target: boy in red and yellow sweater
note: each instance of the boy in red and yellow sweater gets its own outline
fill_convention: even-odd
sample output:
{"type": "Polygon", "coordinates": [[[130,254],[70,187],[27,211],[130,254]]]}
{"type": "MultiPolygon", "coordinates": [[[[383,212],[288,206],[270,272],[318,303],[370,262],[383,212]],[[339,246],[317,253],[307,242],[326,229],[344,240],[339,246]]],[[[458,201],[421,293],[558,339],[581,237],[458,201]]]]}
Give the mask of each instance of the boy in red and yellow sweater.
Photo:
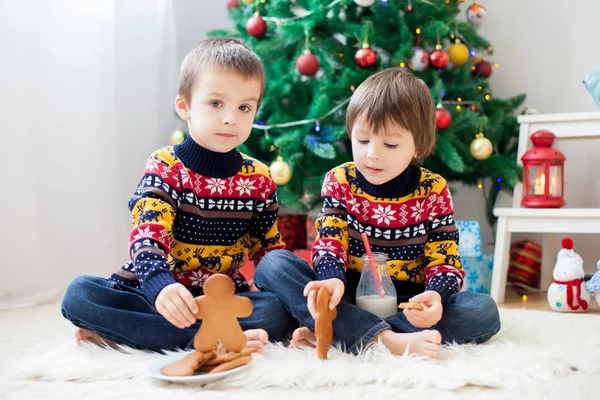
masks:
{"type": "Polygon", "coordinates": [[[259,266],[254,276],[256,287],[277,294],[288,310],[303,326],[294,331],[292,345],[299,345],[314,342],[314,322],[316,293],[320,287],[327,287],[332,295],[330,307],[337,307],[337,317],[333,323],[335,342],[354,352],[379,338],[392,353],[403,354],[406,350],[437,359],[441,342],[483,342],[499,331],[500,323],[496,305],[489,296],[460,291],[464,276],[458,251],[458,232],[454,222],[452,198],[446,181],[439,175],[417,166],[416,162],[428,155],[434,149],[436,130],[435,105],[427,84],[403,69],[393,68],[376,73],[365,80],[353,93],[347,112],[347,127],[352,143],[353,161],[335,168],[326,175],[322,188],[323,207],[315,223],[318,233],[312,252],[313,269],[293,254],[273,252],[267,261],[259,266]],[[410,300],[424,304],[424,310],[404,310],[384,319],[356,306],[355,298],[362,268],[361,257],[366,251],[360,235],[367,233],[372,251],[387,254],[386,266],[396,290],[398,303],[410,300]]]}

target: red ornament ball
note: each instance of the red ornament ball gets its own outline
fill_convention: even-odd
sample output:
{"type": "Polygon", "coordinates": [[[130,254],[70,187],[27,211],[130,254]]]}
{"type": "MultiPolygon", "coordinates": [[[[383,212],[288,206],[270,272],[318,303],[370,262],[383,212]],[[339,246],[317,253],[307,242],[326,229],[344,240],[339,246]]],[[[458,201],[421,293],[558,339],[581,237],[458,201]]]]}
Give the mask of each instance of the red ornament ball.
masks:
{"type": "Polygon", "coordinates": [[[439,108],[441,109],[436,109],[436,123],[437,129],[442,130],[446,129],[450,126],[452,119],[451,113],[447,110],[443,108],[439,108]]]}
{"type": "Polygon", "coordinates": [[[443,50],[438,49],[438,50],[433,51],[430,55],[430,64],[434,67],[439,69],[443,69],[448,65],[449,61],[449,55],[443,50]]]}
{"type": "Polygon", "coordinates": [[[491,64],[485,61],[480,61],[475,64],[473,69],[472,72],[473,76],[478,77],[487,78],[491,76],[492,72],[492,68],[491,64]]]}
{"type": "Polygon", "coordinates": [[[260,38],[264,36],[267,30],[267,23],[259,16],[254,16],[248,20],[246,24],[246,30],[248,34],[255,37],[260,38]]]}
{"type": "Polygon", "coordinates": [[[313,76],[318,70],[320,66],[320,63],[317,57],[310,53],[306,53],[297,58],[296,65],[297,70],[303,75],[306,76],[313,76]]]}
{"type": "Polygon", "coordinates": [[[377,58],[375,52],[369,48],[360,48],[356,53],[354,58],[356,63],[362,68],[368,68],[374,66],[376,62],[377,58]]]}
{"type": "Polygon", "coordinates": [[[227,9],[230,9],[239,8],[239,0],[229,0],[227,4],[227,9]]]}

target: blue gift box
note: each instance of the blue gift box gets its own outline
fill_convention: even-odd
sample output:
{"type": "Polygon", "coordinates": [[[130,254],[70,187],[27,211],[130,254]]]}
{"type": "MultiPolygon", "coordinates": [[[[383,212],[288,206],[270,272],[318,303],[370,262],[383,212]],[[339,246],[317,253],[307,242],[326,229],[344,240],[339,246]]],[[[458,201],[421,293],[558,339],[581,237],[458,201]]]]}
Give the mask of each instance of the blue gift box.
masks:
{"type": "Polygon", "coordinates": [[[490,293],[492,277],[493,263],[493,254],[483,254],[480,256],[475,257],[469,256],[465,257],[461,257],[462,266],[465,271],[465,277],[462,290],[465,291],[488,294],[490,293]]]}
{"type": "Polygon", "coordinates": [[[459,251],[463,268],[465,272],[465,277],[462,290],[465,291],[488,294],[490,293],[493,264],[493,254],[482,253],[482,243],[480,227],[478,221],[455,221],[459,232],[459,251]]]}
{"type": "Polygon", "coordinates": [[[480,226],[478,221],[454,221],[459,231],[459,252],[462,257],[471,256],[477,257],[482,255],[482,242],[480,226]]]}

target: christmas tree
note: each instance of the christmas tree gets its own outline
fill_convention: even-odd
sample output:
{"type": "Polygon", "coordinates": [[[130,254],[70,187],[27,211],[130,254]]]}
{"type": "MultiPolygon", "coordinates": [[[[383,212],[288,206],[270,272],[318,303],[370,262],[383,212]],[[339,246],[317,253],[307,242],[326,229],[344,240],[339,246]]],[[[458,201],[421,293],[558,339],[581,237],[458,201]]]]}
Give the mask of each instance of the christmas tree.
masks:
{"type": "Polygon", "coordinates": [[[423,162],[423,166],[442,175],[448,180],[482,187],[484,182],[493,182],[486,191],[490,222],[492,206],[499,190],[513,188],[520,178],[520,170],[516,163],[516,141],[518,126],[514,113],[524,100],[523,94],[510,99],[494,98],[487,79],[494,69],[488,59],[494,48],[476,32],[486,13],[485,7],[474,2],[463,16],[457,0],[230,0],[226,6],[235,27],[230,31],[214,31],[209,34],[240,38],[262,58],[266,69],[267,87],[263,103],[257,115],[253,133],[240,150],[268,164],[278,185],[279,200],[282,205],[303,212],[320,204],[320,189],[325,173],[333,167],[351,159],[348,135],[345,128],[345,107],[354,89],[370,74],[389,67],[409,68],[427,83],[437,104],[438,133],[435,152],[423,162]]]}

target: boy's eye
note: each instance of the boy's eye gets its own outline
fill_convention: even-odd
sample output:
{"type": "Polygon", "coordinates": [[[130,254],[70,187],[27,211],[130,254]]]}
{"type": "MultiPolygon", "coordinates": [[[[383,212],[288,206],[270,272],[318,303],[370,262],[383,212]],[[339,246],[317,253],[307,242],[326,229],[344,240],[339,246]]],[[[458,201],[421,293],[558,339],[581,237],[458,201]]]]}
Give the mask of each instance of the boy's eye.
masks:
{"type": "Polygon", "coordinates": [[[251,108],[250,107],[246,105],[241,105],[239,109],[242,111],[247,112],[251,111],[251,108]]]}
{"type": "Polygon", "coordinates": [[[385,145],[386,147],[392,149],[394,149],[398,147],[398,145],[386,144],[385,145]]]}
{"type": "Polygon", "coordinates": [[[366,144],[370,141],[366,140],[362,140],[357,138],[357,141],[361,144],[366,144]]]}
{"type": "Polygon", "coordinates": [[[220,101],[212,101],[209,103],[212,107],[217,108],[223,107],[223,103],[220,101]]]}

